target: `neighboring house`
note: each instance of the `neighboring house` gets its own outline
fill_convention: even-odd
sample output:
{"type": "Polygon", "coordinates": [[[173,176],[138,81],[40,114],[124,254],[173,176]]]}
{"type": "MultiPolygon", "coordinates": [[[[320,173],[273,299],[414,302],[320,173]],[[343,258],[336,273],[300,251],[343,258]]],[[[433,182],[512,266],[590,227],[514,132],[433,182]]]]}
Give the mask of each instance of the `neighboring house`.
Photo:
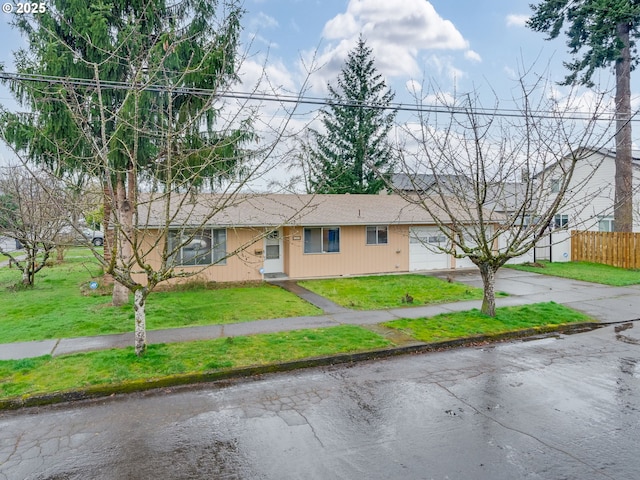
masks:
{"type": "MultiPolygon", "coordinates": [[[[409,194],[416,193],[429,195],[430,193],[437,194],[436,181],[440,182],[440,189],[445,192],[450,191],[453,195],[465,185],[463,177],[451,175],[441,175],[436,178],[433,174],[418,174],[410,175],[403,173],[394,173],[391,178],[391,193],[409,194]]],[[[526,197],[526,184],[521,182],[506,182],[501,184],[489,185],[487,198],[484,208],[494,213],[510,215],[518,209],[526,197]]],[[[469,181],[469,188],[472,189],[472,182],[469,181]]]]}
{"type": "MultiPolygon", "coordinates": [[[[615,165],[615,150],[582,147],[578,152],[581,157],[576,164],[565,195],[553,219],[548,227],[549,234],[541,238],[536,249],[529,256],[514,260],[514,262],[536,259],[550,259],[554,261],[570,261],[570,230],[614,231],[615,165]]],[[[531,222],[536,222],[536,211],[544,212],[559,191],[570,159],[566,158],[533,175],[532,180],[537,194],[532,200],[530,209],[523,217],[523,224],[527,225],[531,222]]],[[[526,194],[527,183],[522,182],[490,186],[484,208],[495,214],[511,215],[521,206],[523,201],[532,197],[526,194]]],[[[436,181],[432,174],[418,174],[412,177],[402,174],[395,174],[392,178],[394,190],[406,193],[418,192],[428,194],[435,191],[436,181]]],[[[640,232],[640,152],[633,152],[634,232],[640,232]]],[[[440,187],[446,190],[448,183],[455,180],[445,176],[440,187]]],[[[460,185],[460,178],[455,179],[460,185]]]]}
{"type": "MultiPolygon", "coordinates": [[[[582,230],[597,231],[614,231],[614,215],[613,211],[615,194],[615,150],[582,148],[580,152],[582,158],[576,163],[567,192],[551,226],[552,229],[582,230]]],[[[551,166],[543,172],[538,173],[536,177],[541,179],[541,191],[547,191],[551,196],[559,190],[563,177],[563,167],[568,160],[566,159],[551,166]]],[[[640,212],[638,200],[640,199],[640,152],[634,152],[633,161],[634,220],[633,225],[634,232],[640,232],[640,212]]]]}
{"type": "MultiPolygon", "coordinates": [[[[201,270],[203,266],[212,265],[198,274],[198,279],[217,282],[261,280],[265,276],[285,276],[296,278],[370,274],[470,267],[468,263],[436,250],[438,246],[445,246],[445,238],[426,211],[395,195],[255,195],[237,197],[201,226],[205,217],[224,197],[202,194],[175,208],[170,224],[174,243],[182,234],[192,238],[176,257],[176,269],[201,270]]],[[[157,244],[164,216],[161,204],[139,207],[139,225],[145,225],[146,245],[157,244]]],[[[146,257],[149,264],[160,263],[160,252],[149,246],[151,253],[146,257]]],[[[472,221],[465,212],[459,212],[458,218],[463,221],[472,221]]]]}
{"type": "MultiPolygon", "coordinates": [[[[581,156],[575,166],[565,195],[548,229],[549,234],[539,240],[535,249],[535,259],[545,259],[553,261],[571,261],[571,238],[570,234],[571,230],[614,232],[615,166],[615,151],[583,147],[576,152],[581,156]]],[[[570,158],[566,158],[537,173],[533,178],[539,185],[541,204],[543,208],[551,202],[560,189],[570,158]]],[[[633,227],[634,232],[640,231],[639,213],[640,161],[639,152],[634,152],[633,159],[634,222],[633,227]]]]}

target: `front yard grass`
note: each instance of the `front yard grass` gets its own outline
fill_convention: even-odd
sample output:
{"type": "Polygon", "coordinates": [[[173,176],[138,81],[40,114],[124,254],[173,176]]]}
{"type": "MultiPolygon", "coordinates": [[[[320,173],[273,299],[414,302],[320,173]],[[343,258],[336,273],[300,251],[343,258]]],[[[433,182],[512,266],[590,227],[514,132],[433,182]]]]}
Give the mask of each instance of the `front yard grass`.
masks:
{"type": "Polygon", "coordinates": [[[542,261],[538,263],[543,267],[524,264],[518,265],[505,265],[509,268],[524,271],[549,275],[614,286],[624,286],[640,284],[640,270],[631,270],[615,267],[609,265],[586,262],[554,262],[542,261]]]}
{"type": "Polygon", "coordinates": [[[339,326],[322,329],[311,329],[280,333],[171,344],[150,345],[143,357],[136,357],[133,348],[116,349],[56,357],[46,356],[22,360],[0,361],[0,399],[47,394],[83,389],[94,386],[112,386],[114,391],[127,382],[145,381],[189,374],[199,374],[232,368],[265,365],[327,355],[358,352],[391,346],[391,342],[368,330],[357,326],[339,326]]]}
{"type": "MultiPolygon", "coordinates": [[[[271,365],[321,356],[362,352],[395,346],[390,340],[360,326],[344,325],[334,327],[170,344],[149,345],[145,355],[137,358],[132,347],[52,357],[48,356],[19,360],[0,361],[0,401],[23,399],[33,396],[55,394],[99,388],[101,394],[133,391],[153,381],[158,381],[154,386],[173,386],[186,376],[220,372],[235,368],[271,365]]],[[[501,333],[513,332],[592,320],[587,316],[551,302],[519,307],[498,308],[496,318],[488,317],[475,310],[410,320],[405,319],[384,323],[388,327],[399,329],[419,340],[427,343],[501,333]]]]}
{"type": "Polygon", "coordinates": [[[488,335],[512,332],[534,328],[542,329],[546,327],[575,323],[593,321],[589,316],[552,302],[513,307],[505,307],[497,308],[495,317],[486,316],[476,309],[468,311],[437,315],[433,317],[414,319],[402,319],[382,324],[391,328],[398,329],[422,342],[430,343],[482,335],[488,335]]]}
{"type": "MultiPolygon", "coordinates": [[[[33,289],[20,286],[20,272],[14,268],[0,267],[0,343],[99,335],[128,332],[134,329],[134,311],[131,303],[122,307],[114,307],[110,304],[111,296],[102,294],[100,289],[93,291],[87,287],[91,281],[102,281],[99,267],[86,249],[74,249],[63,264],[46,267],[37,274],[33,289]]],[[[188,326],[244,322],[262,319],[321,314],[321,310],[311,305],[292,294],[272,285],[258,284],[251,286],[239,286],[211,289],[204,286],[181,290],[152,292],[147,302],[147,326],[148,330],[188,326]]]]}
{"type": "Polygon", "coordinates": [[[408,274],[404,275],[389,275],[313,280],[299,281],[299,285],[328,299],[342,306],[359,310],[390,308],[406,306],[443,303],[466,300],[482,299],[483,294],[481,289],[458,283],[451,283],[432,276],[408,274]],[[407,302],[407,295],[412,298],[412,302],[407,302]]]}

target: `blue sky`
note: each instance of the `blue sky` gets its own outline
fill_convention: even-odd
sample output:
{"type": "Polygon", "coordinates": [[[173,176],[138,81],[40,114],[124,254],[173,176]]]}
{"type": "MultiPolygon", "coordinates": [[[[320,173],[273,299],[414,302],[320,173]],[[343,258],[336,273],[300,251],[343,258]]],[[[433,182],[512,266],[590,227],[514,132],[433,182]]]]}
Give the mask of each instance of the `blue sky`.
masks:
{"type": "MultiPolygon", "coordinates": [[[[305,78],[303,63],[308,64],[314,55],[320,68],[311,76],[308,95],[323,96],[326,92],[326,84],[335,80],[349,51],[361,33],[373,51],[377,67],[394,90],[398,102],[411,102],[408,90],[426,82],[435,85],[439,92],[449,95],[480,91],[487,106],[493,106],[496,94],[501,107],[507,108],[515,89],[518,69],[531,68],[533,74],[545,73],[554,81],[561,81],[566,73],[561,63],[568,58],[565,37],[546,42],[544,35],[528,30],[523,23],[530,13],[529,0],[244,0],[246,14],[243,20],[243,45],[251,51],[242,68],[243,83],[237,90],[251,90],[265,64],[272,84],[295,94],[305,78]]],[[[0,13],[0,62],[4,62],[6,70],[12,71],[11,63],[12,53],[23,41],[9,26],[10,14],[0,13]]],[[[609,70],[602,72],[603,85],[613,86],[613,72],[609,70]]],[[[0,88],[0,102],[7,106],[12,104],[8,92],[0,88]]],[[[637,82],[632,82],[632,91],[638,93],[637,82]]]]}
{"type": "MultiPolygon", "coordinates": [[[[244,0],[245,9],[243,43],[251,48],[252,55],[245,73],[245,87],[249,88],[256,69],[266,56],[271,76],[283,86],[295,91],[303,77],[300,65],[300,58],[308,59],[315,52],[323,67],[312,79],[313,93],[323,93],[325,84],[336,77],[349,49],[353,48],[358,35],[362,33],[375,55],[377,67],[401,97],[409,80],[435,82],[441,90],[464,92],[490,85],[499,94],[508,97],[519,62],[528,67],[535,64],[536,71],[542,72],[551,59],[550,75],[555,79],[561,80],[565,73],[560,62],[567,57],[564,38],[550,42],[544,40],[544,35],[530,31],[523,24],[530,11],[528,0],[244,0]]],[[[12,51],[22,44],[22,39],[8,26],[12,14],[0,13],[0,62],[4,62],[6,70],[11,70],[12,51]]],[[[0,101],[8,101],[4,91],[0,96],[0,101]]],[[[604,77],[609,80],[610,76],[606,71],[604,77]]]]}
{"type": "MultiPolygon", "coordinates": [[[[524,26],[524,21],[530,13],[529,0],[431,0],[321,0],[246,0],[245,43],[253,37],[252,48],[268,55],[270,64],[283,82],[290,78],[293,87],[300,78],[299,58],[308,58],[315,51],[322,67],[312,78],[313,93],[323,93],[325,84],[336,78],[349,49],[353,48],[358,35],[362,33],[374,53],[377,66],[401,99],[410,81],[435,83],[442,91],[460,93],[491,88],[501,97],[510,99],[518,69],[532,67],[536,73],[543,73],[548,68],[552,80],[561,80],[565,74],[561,61],[567,58],[564,38],[546,42],[543,34],[532,32],[524,26]]],[[[603,72],[606,83],[612,78],[607,72],[603,72]]]]}

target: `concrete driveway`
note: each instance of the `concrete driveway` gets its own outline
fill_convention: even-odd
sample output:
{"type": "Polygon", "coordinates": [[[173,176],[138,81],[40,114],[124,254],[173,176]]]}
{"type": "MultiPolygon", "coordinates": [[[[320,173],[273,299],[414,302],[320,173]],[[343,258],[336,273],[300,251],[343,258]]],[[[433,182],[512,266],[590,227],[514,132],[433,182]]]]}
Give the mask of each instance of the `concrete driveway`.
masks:
{"type": "MultiPolygon", "coordinates": [[[[625,287],[615,287],[581,281],[502,268],[498,273],[496,283],[496,291],[502,291],[508,293],[511,297],[497,298],[497,305],[501,306],[553,301],[582,312],[604,323],[622,322],[640,319],[640,285],[625,287]]],[[[482,288],[482,280],[478,271],[454,271],[435,275],[441,277],[451,277],[460,282],[482,288]]]]}

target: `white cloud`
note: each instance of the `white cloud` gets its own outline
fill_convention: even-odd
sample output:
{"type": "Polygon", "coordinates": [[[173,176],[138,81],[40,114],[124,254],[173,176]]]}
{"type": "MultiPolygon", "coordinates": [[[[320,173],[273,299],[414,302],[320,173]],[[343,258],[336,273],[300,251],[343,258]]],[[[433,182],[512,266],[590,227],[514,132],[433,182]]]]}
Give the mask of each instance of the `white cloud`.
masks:
{"type": "Polygon", "coordinates": [[[410,94],[415,95],[419,94],[422,90],[422,84],[416,80],[412,79],[407,81],[405,85],[406,89],[410,94]]]}
{"type": "Polygon", "coordinates": [[[525,14],[509,14],[506,18],[506,22],[507,26],[512,27],[525,27],[526,23],[529,18],[529,16],[525,14]]]}
{"type": "Polygon", "coordinates": [[[402,76],[419,77],[424,68],[418,58],[421,51],[437,51],[468,50],[466,57],[474,61],[480,61],[480,56],[469,49],[469,43],[450,21],[442,18],[428,0],[405,0],[401,2],[393,2],[386,0],[350,0],[344,13],[339,14],[325,24],[323,37],[331,42],[318,55],[318,64],[323,66],[315,86],[325,86],[328,81],[334,79],[342,67],[349,51],[353,49],[361,33],[373,52],[378,70],[387,77],[397,77],[402,76]]]}
{"type": "Polygon", "coordinates": [[[274,18],[262,12],[261,12],[256,15],[251,23],[251,28],[256,28],[265,29],[278,27],[279,25],[278,21],[274,18]]]}
{"type": "Polygon", "coordinates": [[[503,70],[507,77],[512,80],[516,80],[518,77],[516,70],[509,66],[505,66],[504,65],[503,70]]]}
{"type": "Polygon", "coordinates": [[[253,17],[252,18],[248,25],[249,37],[251,43],[257,42],[266,45],[270,49],[280,48],[278,44],[265,38],[262,34],[265,31],[279,27],[278,21],[274,18],[262,12],[260,12],[253,17]]]}
{"type": "Polygon", "coordinates": [[[465,58],[474,62],[482,62],[482,59],[480,55],[476,52],[472,50],[467,50],[465,53],[465,58]]]}
{"type": "Polygon", "coordinates": [[[425,58],[426,66],[425,66],[427,75],[432,76],[443,77],[455,85],[460,79],[466,76],[466,73],[454,66],[452,58],[444,56],[432,55],[426,59],[425,58]]]}
{"type": "Polygon", "coordinates": [[[439,92],[437,93],[431,93],[424,98],[424,103],[428,105],[446,106],[449,107],[454,106],[456,102],[454,96],[449,92],[439,92]]]}
{"type": "Polygon", "coordinates": [[[259,63],[258,59],[254,58],[244,59],[241,65],[238,73],[242,83],[242,91],[256,91],[261,93],[272,94],[284,93],[289,94],[296,92],[296,84],[294,79],[282,61],[276,60],[270,60],[269,62],[259,63]]]}
{"type": "Polygon", "coordinates": [[[423,48],[432,49],[461,49],[467,47],[467,43],[455,27],[452,22],[442,19],[429,2],[424,0],[406,0],[402,2],[390,2],[386,0],[350,0],[346,13],[340,14],[326,24],[324,30],[324,36],[329,39],[355,37],[361,32],[368,36],[375,31],[377,37],[386,39],[396,44],[405,45],[409,42],[419,40],[423,48]]]}

